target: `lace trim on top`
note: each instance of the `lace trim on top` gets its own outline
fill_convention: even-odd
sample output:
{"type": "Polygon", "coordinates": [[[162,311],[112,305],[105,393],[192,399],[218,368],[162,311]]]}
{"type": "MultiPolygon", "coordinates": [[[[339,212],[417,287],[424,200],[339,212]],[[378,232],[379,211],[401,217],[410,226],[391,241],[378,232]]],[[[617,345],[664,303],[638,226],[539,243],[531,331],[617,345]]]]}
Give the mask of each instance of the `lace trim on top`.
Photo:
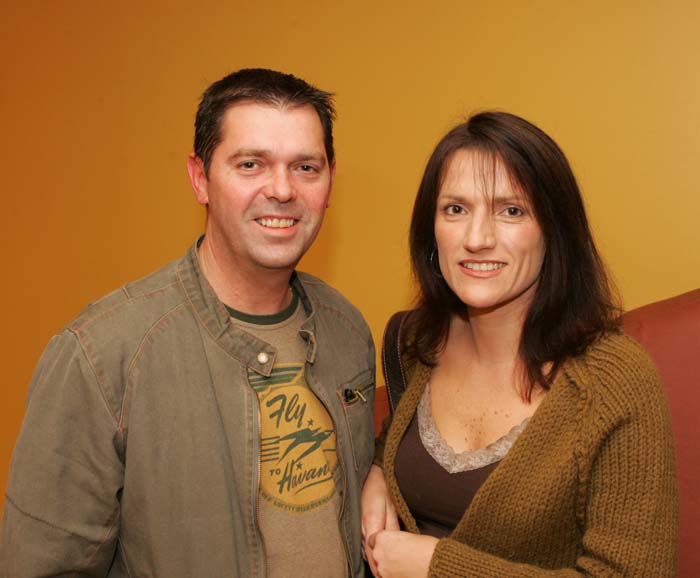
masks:
{"type": "Polygon", "coordinates": [[[417,414],[420,437],[423,445],[432,458],[450,474],[477,469],[491,464],[503,459],[529,421],[530,417],[524,419],[520,424],[515,426],[506,434],[484,448],[456,453],[453,449],[441,436],[433,419],[430,407],[429,382],[426,386],[418,406],[417,414]]]}

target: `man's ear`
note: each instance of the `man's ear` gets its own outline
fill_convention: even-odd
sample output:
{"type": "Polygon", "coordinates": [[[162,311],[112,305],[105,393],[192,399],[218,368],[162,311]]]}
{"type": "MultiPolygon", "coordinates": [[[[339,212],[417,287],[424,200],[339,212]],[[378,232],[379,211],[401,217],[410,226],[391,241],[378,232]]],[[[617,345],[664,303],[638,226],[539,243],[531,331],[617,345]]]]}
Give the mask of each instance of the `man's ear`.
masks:
{"type": "Polygon", "coordinates": [[[205,206],[209,204],[208,189],[208,180],[202,159],[195,155],[195,153],[190,153],[187,159],[187,169],[191,185],[198,203],[205,206]]]}
{"type": "Polygon", "coordinates": [[[330,201],[335,177],[336,167],[336,160],[334,159],[330,165],[329,169],[330,175],[329,190],[327,199],[326,204],[326,208],[330,207],[330,201]]]}

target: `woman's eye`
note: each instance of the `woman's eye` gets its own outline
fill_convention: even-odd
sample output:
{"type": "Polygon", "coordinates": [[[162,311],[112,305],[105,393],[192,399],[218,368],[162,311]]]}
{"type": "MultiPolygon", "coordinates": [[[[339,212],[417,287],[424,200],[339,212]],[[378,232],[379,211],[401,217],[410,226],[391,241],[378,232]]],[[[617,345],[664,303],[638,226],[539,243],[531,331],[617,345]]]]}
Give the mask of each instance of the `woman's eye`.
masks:
{"type": "Polygon", "coordinates": [[[509,206],[511,207],[507,207],[505,211],[508,216],[515,217],[522,216],[524,215],[524,211],[518,207],[514,206],[509,206]]]}
{"type": "Polygon", "coordinates": [[[458,205],[449,205],[445,207],[445,209],[446,213],[450,215],[455,215],[459,214],[463,212],[461,207],[458,205]]]}

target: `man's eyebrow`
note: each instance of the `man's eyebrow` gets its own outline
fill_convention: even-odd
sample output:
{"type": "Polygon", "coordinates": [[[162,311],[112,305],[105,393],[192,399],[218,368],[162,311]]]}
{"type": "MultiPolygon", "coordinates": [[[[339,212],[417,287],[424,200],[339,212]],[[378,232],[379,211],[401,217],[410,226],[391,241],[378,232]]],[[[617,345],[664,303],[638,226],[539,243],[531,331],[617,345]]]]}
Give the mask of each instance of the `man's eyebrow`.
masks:
{"type": "MultiPolygon", "coordinates": [[[[232,161],[242,157],[251,157],[264,158],[272,155],[272,151],[268,149],[261,149],[243,148],[237,150],[228,157],[232,161]]],[[[327,161],[326,157],[324,153],[301,153],[293,158],[294,162],[315,161],[325,165],[327,161]]]]}
{"type": "Polygon", "coordinates": [[[255,157],[263,157],[271,155],[271,151],[266,149],[255,149],[243,148],[238,150],[231,154],[229,158],[233,159],[244,156],[255,157]]]}
{"type": "Polygon", "coordinates": [[[319,153],[321,154],[313,154],[303,153],[294,158],[297,161],[314,161],[325,164],[326,162],[326,158],[325,154],[319,153]]]}

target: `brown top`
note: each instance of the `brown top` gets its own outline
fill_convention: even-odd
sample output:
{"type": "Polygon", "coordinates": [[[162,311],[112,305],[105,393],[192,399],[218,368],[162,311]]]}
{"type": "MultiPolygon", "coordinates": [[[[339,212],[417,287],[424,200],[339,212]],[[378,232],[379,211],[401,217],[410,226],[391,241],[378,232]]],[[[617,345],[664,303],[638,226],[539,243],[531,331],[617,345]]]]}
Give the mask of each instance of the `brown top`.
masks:
{"type": "Polygon", "coordinates": [[[465,512],[477,491],[499,462],[471,470],[453,473],[446,471],[427,451],[420,438],[417,418],[414,417],[399,447],[397,454],[395,470],[397,482],[421,533],[441,538],[450,534],[465,512]]]}

